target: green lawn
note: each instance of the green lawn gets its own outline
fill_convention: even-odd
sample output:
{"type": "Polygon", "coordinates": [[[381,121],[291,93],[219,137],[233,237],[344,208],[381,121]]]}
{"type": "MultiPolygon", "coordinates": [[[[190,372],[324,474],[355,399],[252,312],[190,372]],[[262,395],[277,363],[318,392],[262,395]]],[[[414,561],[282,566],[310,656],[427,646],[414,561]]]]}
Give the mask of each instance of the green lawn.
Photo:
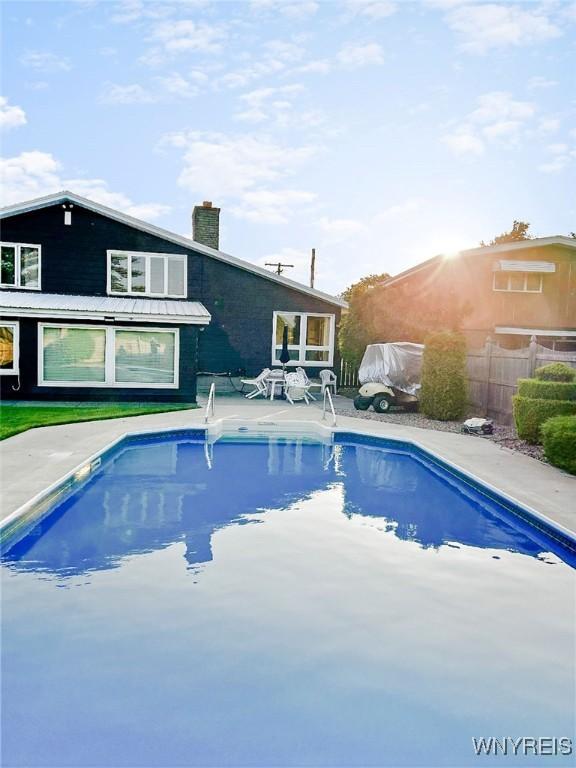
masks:
{"type": "Polygon", "coordinates": [[[52,406],[34,405],[6,405],[0,406],[0,440],[4,439],[32,428],[37,427],[70,423],[140,415],[193,408],[198,406],[191,404],[166,404],[156,403],[152,404],[138,403],[103,403],[97,405],[91,404],[86,406],[78,404],[52,406]]]}

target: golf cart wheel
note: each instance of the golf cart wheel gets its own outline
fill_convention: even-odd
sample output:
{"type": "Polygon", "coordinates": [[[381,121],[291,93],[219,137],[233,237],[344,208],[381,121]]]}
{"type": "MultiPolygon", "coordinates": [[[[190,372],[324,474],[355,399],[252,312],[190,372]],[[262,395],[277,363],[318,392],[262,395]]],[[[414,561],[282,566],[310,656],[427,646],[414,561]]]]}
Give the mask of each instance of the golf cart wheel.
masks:
{"type": "Polygon", "coordinates": [[[368,409],[372,402],[372,397],[365,397],[358,394],[354,399],[354,406],[356,410],[364,411],[368,409]]]}
{"type": "Polygon", "coordinates": [[[374,411],[381,414],[386,413],[390,410],[391,402],[389,398],[385,395],[377,395],[373,401],[373,405],[374,411]]]}

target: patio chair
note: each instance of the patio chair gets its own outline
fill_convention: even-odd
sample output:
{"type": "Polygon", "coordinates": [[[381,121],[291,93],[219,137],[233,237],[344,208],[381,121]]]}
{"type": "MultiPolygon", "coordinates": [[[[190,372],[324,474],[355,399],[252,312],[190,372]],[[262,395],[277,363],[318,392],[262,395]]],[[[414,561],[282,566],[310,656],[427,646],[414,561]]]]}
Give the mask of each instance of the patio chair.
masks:
{"type": "Polygon", "coordinates": [[[265,368],[256,378],[250,379],[241,379],[242,385],[250,385],[255,388],[244,396],[248,399],[252,399],[260,395],[266,397],[268,389],[267,391],[266,379],[270,373],[270,368],[265,368]]]}
{"type": "Polygon", "coordinates": [[[297,367],[296,372],[301,376],[308,386],[308,390],[307,394],[312,400],[316,400],[316,399],[310,390],[315,384],[308,377],[305,370],[301,367],[297,367]]]}
{"type": "Polygon", "coordinates": [[[298,401],[304,400],[308,405],[310,396],[309,391],[309,385],[305,379],[299,372],[292,372],[285,375],[285,392],[287,400],[292,404],[298,401]]]}
{"type": "MultiPolygon", "coordinates": [[[[316,381],[310,382],[310,387],[319,389],[323,397],[323,395],[326,388],[332,388],[335,395],[336,394],[337,378],[333,371],[326,369],[320,370],[320,381],[316,381]]],[[[313,397],[311,392],[309,392],[309,396],[313,397]]]]}
{"type": "Polygon", "coordinates": [[[324,392],[327,388],[332,388],[334,394],[336,394],[337,388],[337,377],[332,370],[326,369],[320,370],[321,390],[323,396],[324,392]]]}

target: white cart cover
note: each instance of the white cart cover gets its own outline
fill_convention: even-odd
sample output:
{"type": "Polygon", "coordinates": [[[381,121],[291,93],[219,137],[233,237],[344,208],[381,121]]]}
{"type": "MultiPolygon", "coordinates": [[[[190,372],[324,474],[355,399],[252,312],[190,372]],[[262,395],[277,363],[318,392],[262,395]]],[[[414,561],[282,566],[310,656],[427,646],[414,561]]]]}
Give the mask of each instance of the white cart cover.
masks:
{"type": "Polygon", "coordinates": [[[398,342],[367,345],[359,370],[359,380],[361,384],[374,382],[383,384],[397,389],[411,395],[415,395],[419,389],[424,345],[407,342],[398,342]]]}

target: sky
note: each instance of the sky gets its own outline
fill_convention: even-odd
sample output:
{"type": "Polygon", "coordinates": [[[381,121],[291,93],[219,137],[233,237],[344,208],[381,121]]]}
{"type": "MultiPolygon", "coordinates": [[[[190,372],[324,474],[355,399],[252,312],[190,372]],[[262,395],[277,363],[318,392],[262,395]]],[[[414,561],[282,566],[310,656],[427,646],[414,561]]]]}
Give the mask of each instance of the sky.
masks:
{"type": "Polygon", "coordinates": [[[2,66],[0,102],[3,205],[67,189],[183,235],[190,236],[192,205],[208,199],[221,208],[221,250],[258,264],[277,260],[294,265],[284,275],[308,283],[310,248],[317,250],[316,287],[333,294],[372,272],[395,274],[438,253],[450,254],[510,229],[514,218],[528,221],[535,236],[566,234],[576,229],[576,1],[490,2],[455,0],[250,0],[224,3],[211,0],[19,2],[1,2],[2,66]]]}

